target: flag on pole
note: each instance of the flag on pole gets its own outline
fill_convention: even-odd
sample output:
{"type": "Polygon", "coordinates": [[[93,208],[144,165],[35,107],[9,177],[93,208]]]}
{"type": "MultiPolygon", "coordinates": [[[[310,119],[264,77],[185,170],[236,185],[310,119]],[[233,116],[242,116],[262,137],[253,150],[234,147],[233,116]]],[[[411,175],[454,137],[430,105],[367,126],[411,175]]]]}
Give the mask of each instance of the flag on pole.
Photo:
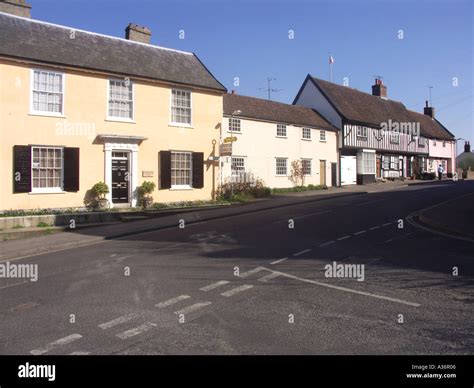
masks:
{"type": "Polygon", "coordinates": [[[329,60],[329,64],[334,64],[334,59],[332,55],[330,53],[329,60]]]}

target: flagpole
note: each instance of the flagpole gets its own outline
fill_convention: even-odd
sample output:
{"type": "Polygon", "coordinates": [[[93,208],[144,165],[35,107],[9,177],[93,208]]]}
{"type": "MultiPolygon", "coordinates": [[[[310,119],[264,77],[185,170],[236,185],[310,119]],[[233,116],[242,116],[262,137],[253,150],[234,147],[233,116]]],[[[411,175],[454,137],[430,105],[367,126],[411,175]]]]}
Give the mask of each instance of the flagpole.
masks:
{"type": "Polygon", "coordinates": [[[331,52],[329,52],[329,81],[332,82],[332,66],[333,62],[331,52]]]}

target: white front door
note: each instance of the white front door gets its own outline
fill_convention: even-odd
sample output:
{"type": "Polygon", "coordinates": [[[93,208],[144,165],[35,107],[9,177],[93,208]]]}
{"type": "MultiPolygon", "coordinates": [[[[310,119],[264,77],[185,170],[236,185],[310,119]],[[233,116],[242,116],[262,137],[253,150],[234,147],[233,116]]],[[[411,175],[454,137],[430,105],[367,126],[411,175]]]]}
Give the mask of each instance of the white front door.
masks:
{"type": "Polygon", "coordinates": [[[341,185],[345,185],[356,184],[357,180],[357,163],[356,156],[341,156],[341,185]]]}

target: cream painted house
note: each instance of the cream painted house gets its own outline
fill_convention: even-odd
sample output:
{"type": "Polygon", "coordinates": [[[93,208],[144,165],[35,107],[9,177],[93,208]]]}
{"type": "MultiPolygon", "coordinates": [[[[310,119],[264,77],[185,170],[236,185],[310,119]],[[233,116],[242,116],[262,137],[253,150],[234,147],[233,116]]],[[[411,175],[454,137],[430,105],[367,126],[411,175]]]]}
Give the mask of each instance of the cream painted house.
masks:
{"type": "Polygon", "coordinates": [[[336,128],[331,125],[312,109],[265,100],[252,97],[240,96],[234,93],[224,95],[224,118],[222,126],[222,140],[235,137],[236,141],[232,142],[232,156],[221,156],[221,181],[225,182],[256,178],[262,179],[267,186],[274,188],[283,188],[295,186],[291,178],[292,161],[299,161],[306,171],[305,184],[334,186],[338,183],[337,148],[337,141],[336,128]]]}
{"type": "Polygon", "coordinates": [[[89,197],[89,191],[96,182],[103,181],[111,188],[108,198],[113,207],[137,205],[137,188],[144,181],[153,181],[158,186],[153,195],[155,202],[163,202],[211,199],[216,188],[218,164],[209,160],[216,154],[220,133],[219,129],[223,114],[223,95],[226,91],[194,54],[150,45],[151,34],[148,29],[131,24],[127,27],[125,39],[101,35],[0,12],[0,172],[3,181],[0,187],[0,210],[50,208],[82,207],[89,197]]]}

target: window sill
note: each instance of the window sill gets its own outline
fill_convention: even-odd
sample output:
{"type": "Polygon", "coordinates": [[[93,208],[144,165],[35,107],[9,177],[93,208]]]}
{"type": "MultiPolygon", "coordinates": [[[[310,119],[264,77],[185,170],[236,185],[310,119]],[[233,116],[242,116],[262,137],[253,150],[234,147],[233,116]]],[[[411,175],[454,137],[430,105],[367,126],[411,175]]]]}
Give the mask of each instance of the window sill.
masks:
{"type": "Polygon", "coordinates": [[[277,134],[276,138],[286,139],[289,137],[285,136],[278,136],[277,134]]]}
{"type": "Polygon", "coordinates": [[[46,112],[29,112],[28,115],[31,116],[49,117],[56,118],[65,118],[67,117],[63,114],[57,114],[46,112]]]}
{"type": "Polygon", "coordinates": [[[36,191],[32,191],[27,194],[32,195],[50,194],[66,194],[66,191],[61,190],[57,190],[51,189],[53,190],[36,191]]]}
{"type": "Polygon", "coordinates": [[[319,140],[319,142],[326,143],[327,143],[327,140],[319,140]]]}
{"type": "Polygon", "coordinates": [[[312,139],[302,138],[300,139],[303,141],[312,141],[312,139]]]}
{"type": "Polygon", "coordinates": [[[173,191],[181,191],[194,190],[194,188],[189,186],[174,186],[176,187],[172,187],[168,190],[173,191]]]}
{"type": "Polygon", "coordinates": [[[167,125],[171,127],[188,128],[192,129],[194,128],[193,126],[189,124],[179,123],[170,123],[167,125]]]}
{"type": "Polygon", "coordinates": [[[239,135],[243,133],[240,131],[233,131],[227,130],[227,133],[235,135],[233,134],[239,134],[239,135]]]}
{"type": "Polygon", "coordinates": [[[125,123],[136,124],[136,121],[131,119],[123,119],[111,117],[108,117],[104,120],[107,122],[116,122],[125,123]]]}
{"type": "Polygon", "coordinates": [[[275,175],[275,177],[278,177],[276,178],[281,177],[288,177],[288,175],[275,175]]]}

